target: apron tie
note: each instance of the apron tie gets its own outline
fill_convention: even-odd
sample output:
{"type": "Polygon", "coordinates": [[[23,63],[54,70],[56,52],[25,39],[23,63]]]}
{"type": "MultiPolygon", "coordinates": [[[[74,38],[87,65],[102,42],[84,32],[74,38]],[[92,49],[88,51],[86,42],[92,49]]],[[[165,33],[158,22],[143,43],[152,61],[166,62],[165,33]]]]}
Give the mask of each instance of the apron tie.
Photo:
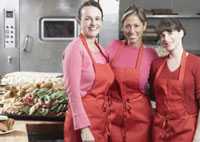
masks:
{"type": "Polygon", "coordinates": [[[106,120],[105,124],[106,122],[105,128],[106,126],[106,133],[108,137],[108,142],[109,142],[113,141],[111,139],[111,135],[110,128],[111,120],[109,119],[109,115],[111,111],[110,109],[109,109],[111,105],[109,92],[108,93],[108,94],[104,96],[104,101],[102,105],[102,109],[104,113],[105,111],[106,115],[106,120]]]}
{"type": "Polygon", "coordinates": [[[127,128],[127,123],[126,125],[127,119],[129,114],[131,114],[131,111],[132,107],[130,101],[130,99],[125,96],[124,95],[122,100],[123,102],[123,117],[124,115],[123,120],[123,127],[122,132],[123,142],[126,142],[126,138],[127,128]]]}
{"type": "Polygon", "coordinates": [[[163,130],[164,131],[160,133],[160,137],[164,140],[166,140],[173,136],[174,132],[175,133],[173,128],[171,125],[170,127],[169,120],[166,118],[165,117],[162,123],[162,127],[161,127],[163,130]]]}
{"type": "Polygon", "coordinates": [[[131,110],[132,108],[129,97],[127,100],[126,98],[125,105],[125,111],[129,114],[131,114],[131,110]]]}
{"type": "Polygon", "coordinates": [[[106,132],[108,136],[108,142],[112,142],[111,131],[110,129],[111,125],[111,120],[109,116],[111,113],[111,108],[112,102],[110,101],[112,101],[111,97],[111,93],[109,92],[108,91],[107,100],[107,120],[106,124],[107,122],[107,127],[106,132]]]}

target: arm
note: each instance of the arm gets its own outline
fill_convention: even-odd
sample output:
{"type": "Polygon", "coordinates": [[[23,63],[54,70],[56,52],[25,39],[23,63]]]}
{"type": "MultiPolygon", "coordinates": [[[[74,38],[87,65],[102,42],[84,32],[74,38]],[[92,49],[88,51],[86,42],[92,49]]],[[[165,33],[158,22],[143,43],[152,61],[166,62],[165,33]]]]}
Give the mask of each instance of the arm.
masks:
{"type": "Polygon", "coordinates": [[[150,69],[149,77],[148,82],[149,82],[148,95],[150,96],[151,104],[152,108],[155,109],[156,107],[155,101],[155,97],[153,91],[153,84],[155,75],[154,66],[153,68],[153,64],[152,62],[150,69]]]}
{"type": "Polygon", "coordinates": [[[72,113],[74,128],[75,130],[83,128],[90,126],[90,122],[89,121],[82,102],[80,91],[80,84],[82,64],[82,59],[80,51],[80,48],[76,46],[81,46],[79,45],[72,45],[66,48],[69,48],[65,50],[65,54],[63,62],[63,69],[65,85],[66,89],[69,99],[69,103],[72,113]]]}
{"type": "Polygon", "coordinates": [[[154,108],[155,110],[156,106],[156,99],[154,95],[154,87],[153,89],[154,85],[154,83],[153,85],[155,77],[158,69],[161,64],[161,60],[163,59],[157,58],[153,60],[151,64],[149,76],[148,80],[149,84],[149,95],[151,100],[152,108],[154,108]]]}
{"type": "Polygon", "coordinates": [[[193,140],[193,142],[200,142],[200,117],[199,113],[200,115],[200,111],[199,109],[197,121],[197,125],[195,133],[193,140]]]}
{"type": "Polygon", "coordinates": [[[158,67],[160,63],[159,64],[158,59],[157,61],[156,59],[151,62],[151,63],[149,75],[148,81],[149,83],[149,94],[152,101],[155,101],[155,98],[153,90],[155,89],[153,89],[154,85],[153,82],[154,84],[154,79],[157,71],[158,69],[158,67]]]}
{"type": "Polygon", "coordinates": [[[195,133],[193,140],[193,142],[200,142],[200,107],[199,109],[200,105],[200,65],[199,61],[200,63],[200,58],[198,58],[197,64],[195,66],[194,78],[195,80],[195,94],[198,100],[197,99],[198,103],[198,106],[199,110],[197,119],[197,123],[195,133]]]}
{"type": "Polygon", "coordinates": [[[156,72],[155,66],[153,62],[155,62],[156,59],[158,59],[158,56],[155,50],[156,49],[152,47],[148,47],[149,51],[149,58],[148,60],[150,61],[149,65],[150,63],[149,67],[150,65],[149,69],[148,84],[147,90],[147,94],[150,96],[151,102],[154,101],[155,101],[155,97],[153,95],[153,81],[155,76],[155,72],[156,72]]]}

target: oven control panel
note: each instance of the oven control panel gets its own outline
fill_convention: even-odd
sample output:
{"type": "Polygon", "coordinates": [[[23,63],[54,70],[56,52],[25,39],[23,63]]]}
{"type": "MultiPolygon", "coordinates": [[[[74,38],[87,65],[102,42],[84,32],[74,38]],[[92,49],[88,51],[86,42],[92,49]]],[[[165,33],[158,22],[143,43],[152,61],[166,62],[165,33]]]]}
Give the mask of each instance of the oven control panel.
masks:
{"type": "Polygon", "coordinates": [[[15,11],[12,9],[5,9],[4,12],[4,47],[7,48],[15,48],[16,46],[15,41],[16,43],[16,29],[15,24],[16,26],[15,11]]]}

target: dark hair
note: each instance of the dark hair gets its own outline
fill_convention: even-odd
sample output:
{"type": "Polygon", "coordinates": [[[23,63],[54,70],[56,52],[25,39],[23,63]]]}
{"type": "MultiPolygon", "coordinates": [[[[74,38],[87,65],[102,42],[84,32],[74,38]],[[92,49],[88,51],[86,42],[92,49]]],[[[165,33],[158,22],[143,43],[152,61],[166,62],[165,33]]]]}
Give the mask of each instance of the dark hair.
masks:
{"type": "Polygon", "coordinates": [[[179,33],[182,29],[184,33],[185,36],[186,34],[186,33],[185,29],[179,19],[175,18],[165,18],[167,19],[162,19],[159,23],[157,27],[157,32],[159,35],[164,31],[172,32],[174,30],[178,31],[179,33]]]}
{"type": "Polygon", "coordinates": [[[123,14],[121,20],[122,24],[122,26],[127,17],[133,14],[135,14],[140,19],[143,24],[145,24],[147,21],[147,17],[146,17],[144,9],[139,7],[135,7],[137,6],[133,4],[134,5],[132,5],[125,10],[123,14]]]}
{"type": "Polygon", "coordinates": [[[100,10],[102,18],[103,20],[103,11],[99,3],[94,0],[88,0],[84,2],[80,7],[78,11],[78,19],[81,20],[81,12],[84,7],[91,6],[98,8],[100,10]]]}

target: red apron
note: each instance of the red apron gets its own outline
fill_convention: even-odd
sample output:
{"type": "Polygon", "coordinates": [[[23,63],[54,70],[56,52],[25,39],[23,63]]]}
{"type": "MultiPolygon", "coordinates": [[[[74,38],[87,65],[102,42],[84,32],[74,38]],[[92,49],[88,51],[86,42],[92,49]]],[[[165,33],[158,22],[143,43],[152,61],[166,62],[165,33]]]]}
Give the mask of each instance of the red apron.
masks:
{"type": "Polygon", "coordinates": [[[158,78],[161,73],[161,72],[167,63],[165,59],[164,61],[159,68],[156,74],[154,82],[154,94],[156,98],[156,113],[154,118],[153,127],[153,142],[192,142],[196,126],[197,117],[197,113],[191,114],[188,113],[185,106],[187,105],[185,102],[184,97],[184,93],[183,82],[185,71],[185,67],[187,55],[186,54],[184,50],[182,57],[178,80],[170,79],[158,78]]]}
{"type": "MultiPolygon", "coordinates": [[[[109,65],[110,64],[103,64],[95,63],[94,59],[93,59],[90,51],[89,51],[87,43],[83,35],[80,35],[80,38],[83,44],[86,49],[92,60],[95,73],[95,79],[92,87],[82,99],[84,107],[91,124],[90,128],[94,136],[95,140],[95,142],[107,142],[108,137],[107,134],[108,123],[107,119],[108,115],[106,109],[107,99],[106,95],[108,90],[114,79],[114,75],[109,65]]],[[[69,109],[66,115],[66,118],[64,126],[64,142],[82,142],[80,135],[80,130],[74,130],[71,110],[69,109]]],[[[98,44],[96,44],[103,56],[105,57],[98,44]]]]}
{"type": "MultiPolygon", "coordinates": [[[[152,113],[150,104],[149,100],[145,95],[140,89],[139,86],[140,66],[142,62],[143,51],[143,47],[142,46],[139,50],[135,66],[131,68],[119,68],[113,67],[113,70],[115,74],[116,80],[114,85],[115,89],[117,89],[117,85],[120,89],[120,92],[121,96],[118,95],[117,92],[111,92],[111,99],[110,116],[111,126],[110,131],[112,142],[149,142],[150,140],[150,127],[152,120],[152,113]]],[[[113,65],[113,63],[120,55],[120,51],[125,47],[121,46],[118,50],[116,54],[111,62],[113,65]]]]}

